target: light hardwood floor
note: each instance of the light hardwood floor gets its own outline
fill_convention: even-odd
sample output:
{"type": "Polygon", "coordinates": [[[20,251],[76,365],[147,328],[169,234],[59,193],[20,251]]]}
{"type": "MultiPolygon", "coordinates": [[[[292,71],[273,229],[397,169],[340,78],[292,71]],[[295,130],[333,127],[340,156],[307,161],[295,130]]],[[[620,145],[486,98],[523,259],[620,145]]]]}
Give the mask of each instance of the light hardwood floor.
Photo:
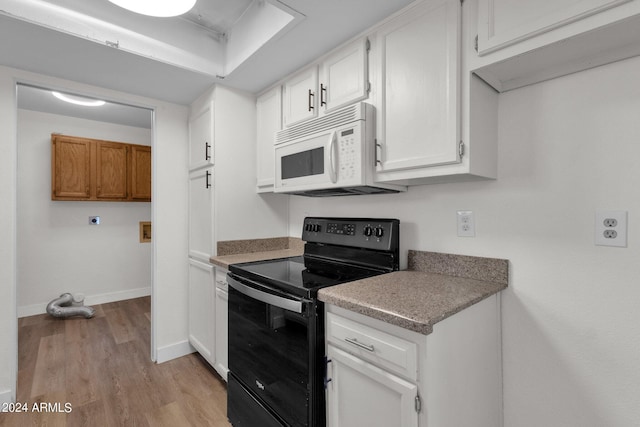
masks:
{"type": "Polygon", "coordinates": [[[47,315],[32,316],[19,319],[19,350],[17,403],[27,405],[27,413],[0,413],[0,426],[145,426],[229,426],[226,415],[226,384],[197,353],[159,364],[150,361],[150,298],[146,297],[95,306],[96,316],[91,319],[77,318],[57,319],[47,315]],[[34,404],[43,412],[34,411],[34,404]],[[41,403],[47,404],[47,408],[40,408],[41,403]]]}

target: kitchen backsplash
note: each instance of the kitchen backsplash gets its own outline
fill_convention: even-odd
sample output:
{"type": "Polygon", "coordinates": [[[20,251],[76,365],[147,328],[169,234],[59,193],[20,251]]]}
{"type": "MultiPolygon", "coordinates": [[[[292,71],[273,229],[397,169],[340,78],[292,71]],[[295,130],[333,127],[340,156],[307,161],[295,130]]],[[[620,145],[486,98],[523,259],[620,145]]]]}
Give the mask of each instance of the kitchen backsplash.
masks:
{"type": "Polygon", "coordinates": [[[408,250],[408,269],[413,270],[453,276],[504,284],[507,285],[509,276],[508,260],[503,259],[478,257],[441,253],[422,251],[408,250]]]}
{"type": "Polygon", "coordinates": [[[294,249],[298,248],[302,252],[305,242],[298,238],[288,237],[275,237],[273,238],[252,239],[221,241],[217,243],[217,256],[223,256],[247,253],[262,252],[289,249],[294,249]]]}

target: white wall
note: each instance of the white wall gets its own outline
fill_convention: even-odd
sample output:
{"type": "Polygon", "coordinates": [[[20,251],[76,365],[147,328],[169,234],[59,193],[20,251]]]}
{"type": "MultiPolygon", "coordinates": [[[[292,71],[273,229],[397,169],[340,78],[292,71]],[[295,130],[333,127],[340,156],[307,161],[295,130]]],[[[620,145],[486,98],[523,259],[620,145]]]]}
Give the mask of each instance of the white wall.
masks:
{"type": "Polygon", "coordinates": [[[0,291],[6,304],[0,314],[0,366],[5,367],[0,372],[0,402],[8,401],[15,396],[17,358],[16,299],[15,291],[17,271],[16,231],[17,157],[16,129],[17,125],[16,96],[16,82],[22,82],[147,107],[155,110],[154,128],[152,193],[153,251],[153,268],[152,273],[153,287],[152,312],[153,320],[152,352],[161,361],[188,351],[187,332],[187,218],[186,214],[188,115],[187,107],[36,74],[0,66],[0,127],[2,134],[0,141],[0,178],[3,184],[0,189],[0,291]]]}
{"type": "Polygon", "coordinates": [[[495,181],[412,187],[406,194],[311,199],[295,196],[290,199],[290,236],[299,236],[304,215],[396,217],[401,220],[401,247],[405,258],[407,249],[414,249],[510,259],[511,276],[509,286],[502,294],[505,427],[573,426],[636,426],[640,417],[640,311],[637,307],[640,296],[640,169],[637,165],[640,154],[640,58],[635,58],[499,95],[499,178],[495,181]],[[628,210],[629,219],[628,248],[594,246],[594,215],[596,210],[628,210]],[[476,218],[476,238],[456,237],[455,210],[474,210],[476,218]]]}
{"type": "Polygon", "coordinates": [[[90,305],[151,294],[151,264],[152,244],[139,242],[139,221],[151,221],[151,202],[68,202],[51,200],[51,132],[151,146],[152,134],[150,129],[126,126],[20,109],[18,113],[18,232],[17,300],[19,317],[43,313],[48,302],[66,292],[86,294],[85,304],[90,305]],[[90,215],[98,215],[102,218],[100,226],[89,226],[88,219],[90,215]]]}
{"type": "Polygon", "coordinates": [[[0,292],[5,302],[5,307],[0,312],[0,366],[4,367],[0,371],[0,403],[9,402],[16,397],[15,391],[17,366],[17,332],[16,297],[15,287],[16,279],[16,192],[17,149],[16,142],[16,91],[15,82],[11,74],[4,68],[0,67],[0,128],[3,134],[0,143],[0,201],[0,292]]]}

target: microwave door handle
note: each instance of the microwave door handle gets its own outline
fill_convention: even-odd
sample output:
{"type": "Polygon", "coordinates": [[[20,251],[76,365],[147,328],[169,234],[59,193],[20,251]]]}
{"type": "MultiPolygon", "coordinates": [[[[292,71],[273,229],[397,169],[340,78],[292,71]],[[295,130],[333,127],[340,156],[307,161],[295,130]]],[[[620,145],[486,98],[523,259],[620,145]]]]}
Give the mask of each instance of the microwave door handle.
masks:
{"type": "Polygon", "coordinates": [[[330,152],[330,178],[332,183],[337,183],[337,159],[338,155],[337,148],[338,150],[337,137],[337,133],[335,130],[332,134],[329,150],[330,152]]]}
{"type": "Polygon", "coordinates": [[[281,308],[285,310],[298,313],[302,313],[302,302],[300,301],[290,299],[267,293],[246,285],[228,276],[227,277],[228,285],[239,292],[249,297],[267,304],[281,308]]]}

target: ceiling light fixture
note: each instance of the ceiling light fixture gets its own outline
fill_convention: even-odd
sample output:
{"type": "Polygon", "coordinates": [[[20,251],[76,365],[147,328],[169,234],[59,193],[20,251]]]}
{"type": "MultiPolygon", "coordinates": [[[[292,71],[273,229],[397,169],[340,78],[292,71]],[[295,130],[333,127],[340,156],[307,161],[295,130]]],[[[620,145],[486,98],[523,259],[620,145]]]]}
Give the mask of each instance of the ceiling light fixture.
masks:
{"type": "Polygon", "coordinates": [[[196,2],[196,0],[115,0],[109,0],[111,3],[136,13],[157,17],[169,17],[181,15],[192,9],[196,2]]]}
{"type": "Polygon", "coordinates": [[[74,104],[84,106],[91,106],[89,107],[98,106],[103,106],[106,102],[102,100],[87,98],[71,95],[61,93],[56,91],[52,91],[52,94],[57,98],[63,101],[74,104]]]}

